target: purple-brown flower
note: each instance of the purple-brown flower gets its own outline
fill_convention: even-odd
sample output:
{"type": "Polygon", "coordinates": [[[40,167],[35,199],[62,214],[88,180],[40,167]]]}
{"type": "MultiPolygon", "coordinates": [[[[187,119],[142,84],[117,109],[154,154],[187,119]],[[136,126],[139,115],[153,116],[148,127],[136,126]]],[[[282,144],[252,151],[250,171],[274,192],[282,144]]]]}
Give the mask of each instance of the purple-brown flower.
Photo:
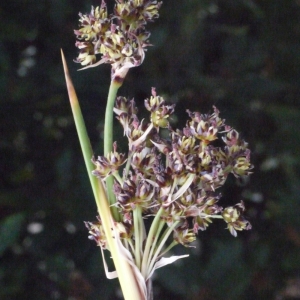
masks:
{"type": "Polygon", "coordinates": [[[75,45],[80,49],[79,55],[75,61],[79,63],[86,68],[96,66],[105,63],[111,64],[114,77],[117,75],[124,78],[129,68],[139,66],[144,60],[146,48],[150,45],[148,40],[150,33],[146,31],[145,25],[159,16],[158,11],[161,5],[161,2],[145,0],[135,0],[125,1],[117,0],[114,10],[114,14],[108,16],[106,2],[103,0],[101,6],[92,7],[90,14],[79,14],[79,30],[73,30],[78,40],[75,45]],[[97,54],[101,55],[101,59],[97,61],[97,54]]]}

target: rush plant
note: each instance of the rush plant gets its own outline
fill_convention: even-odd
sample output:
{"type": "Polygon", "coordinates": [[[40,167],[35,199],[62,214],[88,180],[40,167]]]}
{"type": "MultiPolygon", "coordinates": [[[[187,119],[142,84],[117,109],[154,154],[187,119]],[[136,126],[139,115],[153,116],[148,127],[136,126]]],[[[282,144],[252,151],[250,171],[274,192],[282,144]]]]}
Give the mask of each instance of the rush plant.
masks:
{"type": "Polygon", "coordinates": [[[79,29],[74,31],[77,38],[76,46],[80,50],[76,61],[85,69],[104,64],[111,64],[111,84],[109,89],[105,116],[104,139],[104,155],[95,156],[91,147],[77,97],[62,53],[64,69],[71,106],[88,174],[99,213],[98,219],[94,222],[85,222],[91,237],[101,249],[105,271],[109,279],[118,277],[125,300],[152,299],[152,289],[151,278],[155,270],[189,255],[170,256],[169,252],[174,246],[180,244],[189,248],[199,232],[205,230],[216,219],[222,219],[233,236],[237,236],[237,231],[250,229],[252,225],[242,216],[245,209],[242,201],[236,205],[224,208],[219,205],[221,195],[215,191],[223,185],[230,173],[237,177],[249,175],[252,168],[248,144],[240,138],[236,130],[225,124],[225,120],[220,118],[218,109],[214,106],[211,114],[187,111],[187,125],[181,129],[173,129],[169,121],[174,111],[174,105],[168,105],[153,87],[149,97],[144,103],[149,113],[148,121],[138,119],[138,110],[133,99],[117,96],[117,92],[130,68],[141,65],[145,57],[145,52],[149,44],[150,33],[146,31],[146,24],[158,18],[161,2],[145,0],[116,0],[113,13],[108,15],[106,3],[92,9],[89,14],[79,14],[79,29]],[[127,153],[120,153],[113,135],[113,122],[114,116],[122,126],[128,145],[127,153]],[[107,249],[113,260],[116,271],[109,273],[103,253],[107,249]],[[162,129],[168,132],[167,139],[161,135],[162,129]],[[145,225],[145,218],[152,221],[149,227],[145,225]]]}

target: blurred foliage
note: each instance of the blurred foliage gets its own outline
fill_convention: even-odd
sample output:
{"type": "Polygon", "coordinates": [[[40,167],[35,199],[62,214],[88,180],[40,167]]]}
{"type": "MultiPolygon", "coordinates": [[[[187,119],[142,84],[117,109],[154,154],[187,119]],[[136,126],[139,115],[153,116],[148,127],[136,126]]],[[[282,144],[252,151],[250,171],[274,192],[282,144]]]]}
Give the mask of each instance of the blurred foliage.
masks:
{"type": "MultiPolygon", "coordinates": [[[[204,112],[212,111],[212,105],[216,105],[227,122],[236,128],[250,144],[255,171],[248,181],[238,182],[231,178],[223,191],[223,203],[234,203],[244,198],[253,229],[249,232],[242,232],[236,239],[229,235],[221,222],[199,234],[197,249],[174,248],[177,253],[191,252],[190,258],[159,270],[154,282],[156,299],[228,300],[241,299],[300,299],[300,100],[300,2],[296,0],[195,0],[178,1],[165,0],[161,10],[161,18],[154,24],[150,24],[152,48],[147,53],[145,62],[141,67],[131,70],[119,94],[135,98],[141,107],[153,86],[170,101],[176,103],[177,126],[183,126],[187,108],[204,112]]],[[[76,73],[78,66],[71,62],[77,56],[73,29],[77,28],[78,12],[88,12],[91,5],[99,5],[99,0],[93,3],[81,0],[4,1],[0,5],[0,133],[0,299],[33,299],[118,299],[118,282],[105,279],[99,250],[88,238],[82,221],[96,219],[96,209],[87,178],[68,102],[61,64],[59,49],[64,48],[96,154],[101,153],[104,106],[110,77],[108,65],[76,73]]],[[[122,135],[119,128],[118,142],[122,135]]]]}

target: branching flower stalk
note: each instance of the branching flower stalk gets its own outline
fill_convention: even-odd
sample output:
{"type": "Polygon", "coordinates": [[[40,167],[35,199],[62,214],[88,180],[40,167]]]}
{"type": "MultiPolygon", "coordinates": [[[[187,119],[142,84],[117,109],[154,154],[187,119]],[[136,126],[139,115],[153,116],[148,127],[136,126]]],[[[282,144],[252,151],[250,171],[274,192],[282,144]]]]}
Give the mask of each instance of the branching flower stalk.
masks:
{"type": "Polygon", "coordinates": [[[199,230],[206,230],[214,219],[223,219],[232,235],[236,236],[238,231],[251,229],[251,224],[242,216],[245,209],[243,201],[235,205],[224,208],[218,205],[221,195],[215,191],[223,185],[230,173],[237,177],[248,176],[251,172],[250,151],[246,142],[241,139],[237,131],[225,124],[225,120],[221,119],[217,108],[213,106],[213,113],[209,114],[188,111],[188,121],[183,129],[173,129],[168,122],[174,112],[174,105],[167,105],[153,87],[150,97],[145,100],[145,106],[149,113],[149,120],[139,120],[137,108],[134,101],[123,97],[117,97],[117,93],[129,69],[140,65],[144,59],[150,33],[145,30],[145,24],[157,18],[161,2],[145,0],[116,0],[113,14],[109,15],[104,0],[100,7],[93,8],[89,14],[79,14],[80,29],[74,31],[78,40],[75,45],[81,50],[76,61],[85,69],[106,63],[111,65],[111,79],[105,115],[104,142],[104,155],[94,158],[77,98],[63,57],[64,66],[70,101],[81,146],[99,214],[97,222],[86,222],[91,239],[95,240],[101,251],[109,250],[117,272],[108,272],[104,256],[103,261],[107,278],[114,278],[118,276],[125,299],[152,299],[151,278],[155,270],[189,255],[163,257],[175,246],[180,244],[189,248],[199,230]],[[113,138],[113,123],[114,115],[122,126],[128,142],[128,153],[119,153],[113,138]],[[168,130],[169,138],[162,138],[161,129],[168,130]],[[149,229],[144,223],[145,218],[152,220],[149,229]],[[97,62],[97,55],[101,56],[97,62]]]}

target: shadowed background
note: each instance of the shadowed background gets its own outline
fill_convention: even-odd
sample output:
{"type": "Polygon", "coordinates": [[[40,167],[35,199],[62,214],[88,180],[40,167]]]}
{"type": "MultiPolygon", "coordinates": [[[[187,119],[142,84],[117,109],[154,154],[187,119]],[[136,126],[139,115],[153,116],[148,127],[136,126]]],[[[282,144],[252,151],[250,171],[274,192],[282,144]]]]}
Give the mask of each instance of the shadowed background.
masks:
{"type": "MultiPolygon", "coordinates": [[[[147,50],[145,62],[139,67],[130,71],[118,95],[134,97],[144,115],[143,100],[150,96],[151,87],[156,87],[158,93],[176,105],[176,122],[171,126],[183,128],[187,109],[209,113],[215,104],[229,125],[233,125],[250,145],[255,173],[246,180],[237,182],[232,176],[222,190],[221,205],[230,205],[244,199],[247,210],[247,216],[254,228],[250,231],[240,233],[236,239],[228,233],[223,222],[215,222],[204,232],[199,232],[197,249],[174,248],[175,253],[191,253],[190,257],[157,271],[154,280],[155,299],[196,300],[272,299],[277,300],[300,299],[300,101],[300,2],[296,0],[193,0],[178,1],[165,0],[160,11],[161,17],[147,27],[152,33],[150,40],[154,46],[147,50]]],[[[89,13],[91,5],[99,5],[100,1],[67,0],[15,1],[3,0],[0,5],[0,272],[0,298],[6,300],[21,300],[65,299],[72,300],[121,299],[117,280],[108,281],[104,273],[99,249],[87,239],[88,233],[82,221],[94,221],[97,215],[69,106],[59,51],[63,48],[67,59],[96,155],[102,153],[102,136],[104,112],[111,68],[107,65],[77,73],[79,66],[72,61],[77,55],[73,30],[78,27],[78,12],[89,13]]],[[[116,138],[123,149],[122,130],[116,121],[116,138]]],[[[108,0],[108,6],[112,7],[114,1],[108,0]]]]}

